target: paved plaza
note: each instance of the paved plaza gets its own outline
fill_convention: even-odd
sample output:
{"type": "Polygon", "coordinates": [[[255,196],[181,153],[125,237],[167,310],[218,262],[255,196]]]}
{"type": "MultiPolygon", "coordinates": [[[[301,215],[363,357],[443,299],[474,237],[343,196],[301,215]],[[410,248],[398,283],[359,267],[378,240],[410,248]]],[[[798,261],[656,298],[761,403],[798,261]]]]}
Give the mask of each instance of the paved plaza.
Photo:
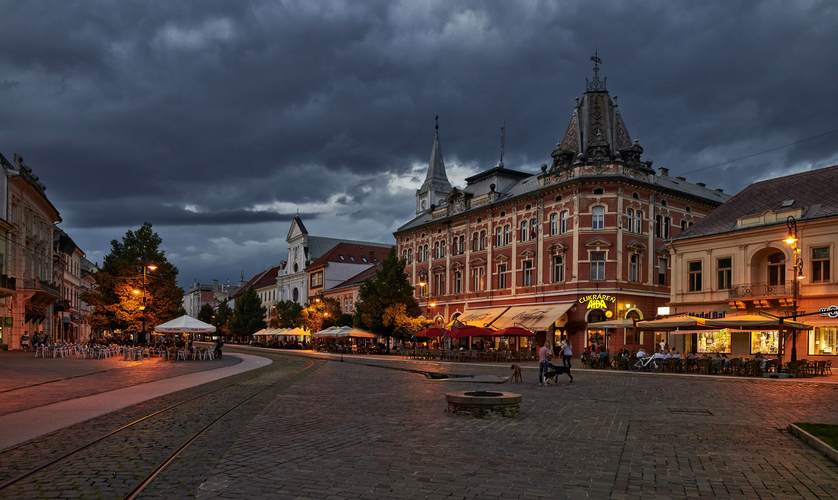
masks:
{"type": "MultiPolygon", "coordinates": [[[[199,445],[199,450],[178,459],[177,475],[193,477],[179,489],[152,488],[140,498],[196,497],[201,498],[358,499],[409,498],[413,499],[498,498],[838,498],[838,466],[784,431],[788,423],[803,421],[838,424],[838,385],[831,380],[784,381],[722,377],[682,376],[575,370],[573,383],[563,376],[557,386],[538,387],[536,370],[524,369],[524,384],[488,384],[430,380],[410,369],[462,375],[511,375],[508,367],[382,360],[370,357],[329,358],[310,356],[317,361],[314,369],[282,386],[235,422],[223,426],[227,433],[199,445]],[[479,419],[446,413],[445,393],[466,390],[500,390],[521,393],[523,399],[519,417],[511,419],[479,419]]],[[[258,370],[278,370],[283,359],[298,363],[305,354],[243,349],[246,353],[263,354],[279,361],[258,370]]],[[[108,498],[95,489],[61,491],[56,498],[108,498]]],[[[99,424],[93,421],[76,425],[73,432],[99,424]]],[[[47,440],[31,449],[46,450],[47,440]]],[[[174,485],[175,477],[162,478],[165,483],[174,485]]],[[[44,366],[54,360],[36,360],[44,366]]],[[[129,407],[119,415],[136,411],[129,407]]]]}

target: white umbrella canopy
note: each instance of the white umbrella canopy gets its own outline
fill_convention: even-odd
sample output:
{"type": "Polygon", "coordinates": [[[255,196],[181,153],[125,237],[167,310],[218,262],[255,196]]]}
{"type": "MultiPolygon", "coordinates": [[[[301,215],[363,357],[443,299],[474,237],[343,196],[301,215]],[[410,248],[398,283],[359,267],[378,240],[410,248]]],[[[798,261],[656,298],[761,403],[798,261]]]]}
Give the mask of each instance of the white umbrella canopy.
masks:
{"type": "Polygon", "coordinates": [[[213,333],[217,330],[215,326],[208,324],[186,315],[185,315],[165,323],[156,326],[154,330],[159,333],[213,333]]]}

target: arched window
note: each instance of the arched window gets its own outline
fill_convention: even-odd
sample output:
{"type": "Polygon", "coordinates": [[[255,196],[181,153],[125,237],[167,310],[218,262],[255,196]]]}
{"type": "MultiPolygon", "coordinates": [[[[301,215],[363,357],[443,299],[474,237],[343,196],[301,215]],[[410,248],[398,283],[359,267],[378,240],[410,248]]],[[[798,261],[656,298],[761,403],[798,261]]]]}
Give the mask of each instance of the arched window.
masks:
{"type": "Polygon", "coordinates": [[[670,229],[671,221],[670,217],[665,217],[664,219],[663,234],[663,238],[665,239],[669,239],[670,237],[670,229]]]}
{"type": "Polygon", "coordinates": [[[655,237],[657,238],[661,238],[662,236],[662,216],[660,215],[656,215],[655,220],[655,237]]]}
{"type": "Polygon", "coordinates": [[[486,230],[482,230],[480,233],[480,250],[485,250],[487,245],[487,234],[486,230]]]}
{"type": "Polygon", "coordinates": [[[563,256],[559,255],[553,257],[553,283],[559,283],[564,281],[564,277],[563,256]]]}
{"type": "Polygon", "coordinates": [[[294,303],[299,301],[299,292],[298,288],[295,287],[293,290],[292,295],[294,303]]]}
{"type": "Polygon", "coordinates": [[[626,213],[627,215],[627,223],[626,230],[629,232],[634,232],[633,228],[634,216],[634,212],[633,210],[629,208],[626,213]]]}
{"type": "Polygon", "coordinates": [[[635,225],[634,225],[636,234],[637,233],[642,233],[642,213],[640,210],[636,210],[638,211],[635,211],[635,225]]]}
{"type": "Polygon", "coordinates": [[[552,236],[558,234],[558,214],[554,213],[550,215],[550,235],[552,236]]]}
{"type": "Polygon", "coordinates": [[[524,220],[521,223],[520,238],[520,242],[524,242],[528,240],[528,221],[524,220]]]}
{"type": "Polygon", "coordinates": [[[472,251],[477,251],[479,248],[479,234],[480,233],[476,232],[473,234],[472,247],[472,251]]]}
{"type": "Polygon", "coordinates": [[[504,226],[504,245],[507,245],[511,243],[511,226],[507,224],[507,225],[504,226]]]}
{"type": "Polygon", "coordinates": [[[568,218],[569,214],[566,210],[561,212],[560,217],[560,233],[563,234],[568,232],[568,218]]]}
{"type": "Polygon", "coordinates": [[[496,229],[496,239],[495,246],[499,247],[503,245],[503,228],[499,226],[496,229]]]}
{"type": "Polygon", "coordinates": [[[433,257],[434,259],[438,259],[439,257],[439,243],[438,241],[434,243],[434,252],[433,257]]]}

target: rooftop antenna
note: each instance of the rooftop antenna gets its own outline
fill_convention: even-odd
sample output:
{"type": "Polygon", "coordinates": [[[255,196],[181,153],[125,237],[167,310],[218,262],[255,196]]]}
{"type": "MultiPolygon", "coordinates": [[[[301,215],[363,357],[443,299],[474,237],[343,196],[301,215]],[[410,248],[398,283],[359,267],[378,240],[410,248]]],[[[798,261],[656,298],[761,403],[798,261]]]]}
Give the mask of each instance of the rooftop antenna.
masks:
{"type": "Polygon", "coordinates": [[[498,165],[500,167],[504,167],[503,160],[505,145],[505,120],[501,129],[500,155],[500,157],[498,165]]]}

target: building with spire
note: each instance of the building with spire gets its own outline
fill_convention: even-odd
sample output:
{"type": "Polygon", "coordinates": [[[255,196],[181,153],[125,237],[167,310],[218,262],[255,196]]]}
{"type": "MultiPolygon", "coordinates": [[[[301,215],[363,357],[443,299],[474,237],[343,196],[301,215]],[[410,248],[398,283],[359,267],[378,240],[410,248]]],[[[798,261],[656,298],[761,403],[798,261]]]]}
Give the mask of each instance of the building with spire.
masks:
{"type": "Polygon", "coordinates": [[[435,136],[430,160],[425,180],[421,187],[416,191],[416,216],[427,210],[433,205],[441,205],[452,188],[446,174],[439,138],[439,132],[438,117],[437,115],[435,126],[435,136]]]}
{"type": "MultiPolygon", "coordinates": [[[[446,322],[453,320],[500,328],[520,324],[538,333],[538,342],[566,336],[578,348],[590,341],[603,342],[605,331],[585,328],[583,324],[615,319],[642,319],[652,317],[670,300],[671,262],[665,243],[730,198],[719,189],[711,189],[700,183],[690,183],[681,177],[669,177],[667,168],[652,169],[652,160],[642,160],[643,149],[637,140],[632,141],[616,101],[597,74],[600,60],[596,58],[595,75],[573,107],[569,122],[540,173],[523,172],[506,167],[502,157],[497,165],[466,179],[465,188],[445,188],[441,182],[432,189],[434,180],[445,176],[437,130],[432,157],[425,182],[417,192],[417,215],[394,233],[399,251],[423,308],[435,304],[431,314],[446,322]]],[[[634,334],[625,328],[610,338],[610,349],[651,347],[655,335],[634,334]]],[[[526,342],[511,339],[492,342],[509,342],[512,349],[529,347],[526,342]]],[[[458,343],[470,343],[469,339],[451,339],[458,343]]]]}

